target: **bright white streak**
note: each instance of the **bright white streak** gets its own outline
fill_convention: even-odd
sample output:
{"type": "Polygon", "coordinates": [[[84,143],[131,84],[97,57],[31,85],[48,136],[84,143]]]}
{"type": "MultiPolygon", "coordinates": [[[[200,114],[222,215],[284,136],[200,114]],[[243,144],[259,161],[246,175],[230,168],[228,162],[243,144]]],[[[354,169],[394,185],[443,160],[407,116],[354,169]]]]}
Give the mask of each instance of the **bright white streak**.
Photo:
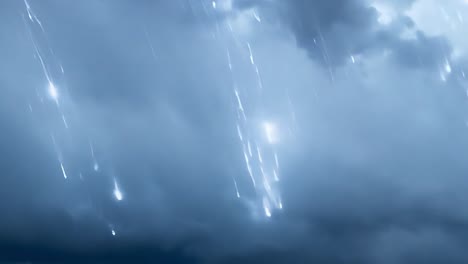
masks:
{"type": "Polygon", "coordinates": [[[279,168],[279,164],[278,159],[276,152],[274,154],[276,168],[279,168]]]}
{"type": "Polygon", "coordinates": [[[247,164],[247,169],[249,173],[249,175],[253,184],[254,187],[256,187],[256,182],[254,177],[253,176],[252,170],[250,164],[247,164]]]}
{"type": "Polygon", "coordinates": [[[243,141],[243,138],[241,130],[239,125],[237,125],[237,129],[238,135],[241,141],[243,141]]]}
{"type": "Polygon", "coordinates": [[[236,192],[237,198],[240,198],[240,194],[238,188],[237,181],[233,178],[235,188],[236,192]]]}
{"type": "Polygon", "coordinates": [[[248,41],[247,44],[249,52],[250,61],[253,66],[255,64],[254,60],[253,55],[250,44],[248,41]]]}
{"type": "Polygon", "coordinates": [[[248,151],[250,156],[252,157],[253,153],[252,155],[252,151],[250,141],[248,141],[247,144],[248,151]]]}
{"type": "Polygon", "coordinates": [[[261,154],[260,149],[257,145],[257,150],[259,162],[262,163],[263,163],[262,155],[261,154]]]}
{"type": "Polygon", "coordinates": [[[115,178],[114,180],[114,189],[113,193],[116,199],[116,200],[120,201],[123,200],[123,196],[122,192],[121,192],[116,180],[115,178]]]}
{"type": "Polygon", "coordinates": [[[63,165],[64,164],[60,163],[62,173],[64,178],[67,179],[67,175],[63,165]]]}
{"type": "Polygon", "coordinates": [[[261,19],[256,12],[257,11],[253,11],[253,15],[256,20],[260,23],[261,23],[261,19]]]}
{"type": "Polygon", "coordinates": [[[276,170],[273,170],[274,181],[275,180],[277,182],[280,180],[277,174],[276,170]]]}
{"type": "Polygon", "coordinates": [[[244,111],[244,110],[239,94],[237,90],[238,89],[234,89],[235,93],[238,103],[239,108],[243,113],[244,111]]]}
{"type": "Polygon", "coordinates": [[[269,219],[271,217],[270,204],[267,198],[265,196],[263,199],[263,206],[265,214],[269,219]]]}
{"type": "Polygon", "coordinates": [[[229,69],[232,71],[232,66],[231,57],[229,49],[227,49],[227,56],[229,69]]]}

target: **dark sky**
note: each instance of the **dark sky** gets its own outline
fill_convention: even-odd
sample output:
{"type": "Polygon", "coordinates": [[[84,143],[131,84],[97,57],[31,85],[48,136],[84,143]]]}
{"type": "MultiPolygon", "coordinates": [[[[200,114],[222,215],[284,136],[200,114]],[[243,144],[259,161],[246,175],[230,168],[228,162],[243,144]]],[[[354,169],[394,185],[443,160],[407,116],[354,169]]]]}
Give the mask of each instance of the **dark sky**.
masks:
{"type": "Polygon", "coordinates": [[[468,263],[468,110],[467,89],[468,2],[460,0],[215,0],[2,0],[0,6],[0,263],[269,263],[426,264],[468,263]]]}

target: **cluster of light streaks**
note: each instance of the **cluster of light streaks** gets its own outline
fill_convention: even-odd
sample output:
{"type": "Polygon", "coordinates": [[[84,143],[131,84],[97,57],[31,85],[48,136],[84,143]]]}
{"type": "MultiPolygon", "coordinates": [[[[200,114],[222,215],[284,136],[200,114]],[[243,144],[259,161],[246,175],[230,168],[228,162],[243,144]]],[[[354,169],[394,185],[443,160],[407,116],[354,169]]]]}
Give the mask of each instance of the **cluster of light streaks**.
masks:
{"type": "MultiPolygon", "coordinates": [[[[85,181],[86,170],[79,169],[78,171],[72,166],[73,162],[72,158],[69,159],[63,143],[73,139],[73,131],[66,114],[70,111],[72,105],[63,81],[65,77],[65,72],[63,66],[57,58],[48,40],[44,25],[35,12],[28,0],[23,0],[26,12],[22,17],[28,36],[33,48],[34,56],[38,61],[43,75],[47,83],[43,88],[35,88],[35,94],[37,98],[37,102],[32,102],[28,104],[29,112],[34,113],[34,109],[43,109],[36,114],[46,113],[57,117],[57,121],[61,123],[64,130],[58,128],[52,124],[49,127],[53,148],[57,156],[58,164],[58,171],[65,181],[71,180],[75,175],[81,181],[85,181]],[[55,111],[47,111],[51,109],[55,111]]],[[[91,162],[89,173],[94,172],[96,173],[100,171],[100,166],[98,161],[93,143],[89,139],[89,150],[91,162]]],[[[115,177],[113,177],[112,186],[112,197],[117,202],[123,201],[124,197],[122,190],[115,177]]],[[[110,224],[110,231],[112,236],[116,236],[116,229],[110,224]]]]}
{"type": "MultiPolygon", "coordinates": [[[[39,61],[43,74],[47,82],[45,89],[43,90],[36,89],[36,93],[42,105],[45,105],[44,97],[48,97],[55,104],[58,115],[66,130],[69,126],[60,102],[60,93],[53,75],[54,67],[59,69],[58,71],[62,76],[64,72],[61,63],[53,63],[57,61],[53,51],[47,40],[46,33],[43,24],[36,14],[27,0],[24,0],[28,20],[23,16],[24,23],[26,27],[29,38],[33,46],[35,56],[39,61]],[[40,48],[39,39],[45,39],[46,48],[40,48]],[[50,64],[46,62],[47,57],[51,57],[53,62],[50,64]],[[39,28],[39,33],[36,33],[35,28],[39,28]]],[[[62,149],[57,142],[55,135],[58,132],[51,132],[52,143],[57,154],[57,158],[59,163],[60,169],[64,179],[68,179],[68,175],[64,163],[64,157],[62,149]]],[[[31,104],[29,104],[30,111],[33,112],[33,108],[31,104]]]]}
{"type": "MultiPolygon", "coordinates": [[[[255,191],[255,197],[253,201],[247,195],[249,187],[237,184],[243,175],[233,178],[235,193],[237,198],[253,202],[255,215],[262,215],[268,218],[272,217],[276,211],[284,209],[279,189],[280,171],[277,146],[281,143],[280,131],[280,125],[264,105],[265,96],[270,92],[264,86],[259,65],[256,60],[254,48],[249,37],[245,38],[238,32],[236,32],[236,27],[232,25],[234,18],[227,18],[222,21],[216,20],[216,31],[219,35],[224,34],[228,36],[221,43],[225,50],[228,69],[232,77],[232,91],[236,114],[235,128],[239,140],[245,167],[245,174],[249,179],[250,184],[255,191]],[[246,67],[251,70],[254,78],[251,84],[236,80],[236,69],[246,67]],[[233,52],[247,59],[236,58],[236,62],[233,61],[233,52]]],[[[240,14],[241,19],[249,20],[248,27],[261,23],[262,19],[257,10],[249,9],[240,14]]],[[[220,10],[219,6],[228,7],[232,5],[229,0],[211,1],[212,11],[206,13],[215,17],[218,12],[228,13],[231,9],[227,8],[220,10]]],[[[292,103],[288,94],[286,103],[289,104],[292,118],[295,119],[295,115],[292,109],[292,103]]],[[[201,0],[200,4],[207,5],[201,0]]],[[[221,39],[217,35],[214,39],[221,39]]]]}

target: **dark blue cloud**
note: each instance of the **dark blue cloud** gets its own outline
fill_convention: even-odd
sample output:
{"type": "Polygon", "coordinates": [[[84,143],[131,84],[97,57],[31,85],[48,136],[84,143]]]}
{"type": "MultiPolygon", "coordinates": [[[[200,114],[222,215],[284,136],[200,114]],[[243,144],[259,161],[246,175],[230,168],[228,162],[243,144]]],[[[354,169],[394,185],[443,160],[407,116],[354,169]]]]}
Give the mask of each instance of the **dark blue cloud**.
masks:
{"type": "MultiPolygon", "coordinates": [[[[209,1],[86,1],[29,1],[44,26],[45,34],[37,27],[32,29],[60,92],[60,109],[68,118],[68,130],[64,126],[56,105],[44,92],[47,82],[28,33],[28,20],[24,2],[6,1],[0,4],[0,30],[6,36],[0,44],[0,86],[0,119],[2,130],[0,137],[0,261],[65,262],[257,263],[463,263],[468,257],[463,248],[466,243],[466,204],[468,137],[466,131],[466,103],[462,77],[458,76],[464,61],[451,62],[451,72],[443,82],[438,74],[451,53],[450,43],[443,37],[426,36],[408,17],[401,16],[388,25],[378,24],[378,11],[363,1],[235,1],[233,11],[213,11],[209,1]],[[290,107],[295,111],[297,126],[278,148],[281,160],[283,211],[266,220],[253,217],[251,207],[256,195],[250,184],[236,132],[236,103],[232,88],[235,83],[244,90],[257,89],[257,79],[244,43],[232,41],[230,33],[221,27],[225,19],[242,19],[243,12],[253,7],[259,8],[263,21],[250,39],[264,85],[264,97],[258,99],[255,92],[245,99],[245,108],[262,103],[258,116],[288,120],[290,107]],[[52,138],[59,144],[68,179],[64,180],[52,138]],[[114,179],[118,180],[124,199],[117,203],[113,195],[114,179]],[[245,200],[236,200],[232,177],[237,178],[245,200]],[[230,47],[235,74],[228,72],[226,49],[230,47]],[[89,143],[100,166],[98,171],[94,170],[89,143]],[[401,37],[405,29],[416,32],[413,38],[401,37]],[[328,67],[333,68],[333,83],[328,74],[328,67]],[[349,62],[351,55],[356,56],[356,64],[349,62]],[[288,105],[285,87],[292,102],[288,105]],[[292,31],[296,43],[287,36],[292,31]]],[[[398,1],[400,9],[407,8],[411,1],[398,1]]]]}

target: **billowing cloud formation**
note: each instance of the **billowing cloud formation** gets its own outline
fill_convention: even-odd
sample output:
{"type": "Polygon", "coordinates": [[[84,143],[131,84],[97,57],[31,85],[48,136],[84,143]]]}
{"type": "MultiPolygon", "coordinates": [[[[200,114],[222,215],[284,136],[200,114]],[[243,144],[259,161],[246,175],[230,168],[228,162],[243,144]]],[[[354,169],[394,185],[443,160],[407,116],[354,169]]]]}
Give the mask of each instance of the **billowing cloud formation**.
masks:
{"type": "Polygon", "coordinates": [[[305,48],[310,56],[328,67],[332,67],[350,60],[355,60],[352,57],[368,53],[388,53],[403,65],[423,67],[436,67],[442,63],[451,50],[449,45],[445,38],[438,36],[428,36],[416,28],[413,21],[403,12],[411,5],[413,1],[399,1],[393,2],[377,1],[372,3],[363,0],[355,1],[336,0],[330,1],[320,1],[295,0],[287,1],[240,1],[239,8],[251,7],[256,4],[263,8],[274,19],[278,19],[284,24],[289,27],[294,34],[299,46],[305,48]]]}
{"type": "MultiPolygon", "coordinates": [[[[204,263],[464,263],[468,258],[465,252],[468,213],[466,207],[468,136],[466,129],[465,58],[453,56],[449,38],[422,32],[408,11],[419,2],[309,1],[160,1],[32,1],[3,1],[0,10],[0,26],[4,41],[0,42],[1,72],[0,120],[2,124],[0,147],[2,176],[0,180],[0,259],[6,261],[63,261],[204,263]],[[278,195],[284,208],[272,212],[271,218],[262,215],[262,191],[268,187],[253,187],[244,158],[249,152],[236,131],[239,125],[258,147],[264,146],[257,132],[266,124],[274,124],[275,148],[279,161],[278,195]],[[235,91],[239,92],[248,120],[244,124],[235,91]],[[382,5],[393,8],[392,15],[382,20],[382,5]]],[[[251,156],[252,171],[261,162],[251,156]]],[[[260,151],[267,154],[270,149],[267,144],[260,151]]]]}

